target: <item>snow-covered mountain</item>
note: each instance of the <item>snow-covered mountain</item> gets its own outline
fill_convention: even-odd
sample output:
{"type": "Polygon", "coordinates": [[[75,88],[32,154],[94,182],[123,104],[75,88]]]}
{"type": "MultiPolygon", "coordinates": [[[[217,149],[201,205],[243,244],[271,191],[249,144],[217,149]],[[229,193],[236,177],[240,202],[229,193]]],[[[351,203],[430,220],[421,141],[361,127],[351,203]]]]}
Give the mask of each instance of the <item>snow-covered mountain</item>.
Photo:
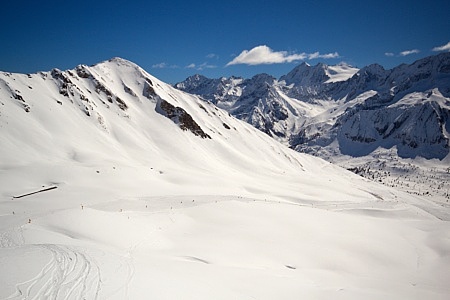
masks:
{"type": "MultiPolygon", "coordinates": [[[[410,65],[403,64],[388,71],[376,63],[358,70],[347,65],[329,66],[322,64],[313,66],[303,63],[279,79],[266,80],[264,84],[260,84],[260,75],[228,85],[228,90],[239,90],[232,98],[226,93],[216,93],[213,84],[209,85],[208,91],[201,93],[202,97],[217,104],[238,118],[244,120],[297,151],[310,153],[350,168],[357,167],[352,165],[351,158],[366,157],[370,160],[381,152],[400,159],[413,159],[417,157],[450,161],[450,53],[444,53],[419,60],[410,65]]],[[[192,77],[183,82],[175,85],[177,88],[197,94],[196,84],[200,82],[215,82],[205,78],[192,77]]],[[[443,197],[448,197],[448,193],[441,193],[443,197]]]]}
{"type": "MultiPolygon", "coordinates": [[[[178,90],[158,80],[133,63],[117,58],[89,67],[82,65],[68,71],[55,70],[33,74],[0,73],[0,299],[292,299],[301,298],[392,299],[419,298],[446,299],[448,295],[449,209],[424,198],[410,195],[365,179],[321,159],[293,151],[249,125],[199,97],[178,90]]],[[[280,88],[269,75],[260,75],[241,91],[238,78],[222,81],[222,95],[235,94],[238,98],[230,101],[232,108],[245,110],[245,97],[271,97],[271,92],[282,96],[280,88]],[[264,86],[271,86],[268,92],[262,92],[264,86]]],[[[284,106],[289,107],[294,100],[286,96],[284,106]]],[[[282,120],[281,113],[273,106],[274,116],[282,120]]],[[[204,84],[205,92],[212,87],[204,84]]]]}
{"type": "Polygon", "coordinates": [[[329,66],[322,64],[313,66],[303,63],[278,80],[266,74],[261,74],[247,80],[220,79],[214,80],[196,75],[174,86],[180,89],[200,95],[226,109],[233,115],[244,120],[270,135],[280,137],[293,148],[304,148],[316,145],[323,146],[324,135],[330,144],[337,139],[342,153],[357,156],[361,153],[370,152],[380,146],[390,148],[394,145],[398,147],[398,154],[402,157],[444,158],[449,152],[448,125],[450,85],[450,53],[444,53],[439,55],[425,58],[410,65],[402,65],[390,70],[385,70],[382,66],[375,64],[358,70],[347,65],[329,66]]]}

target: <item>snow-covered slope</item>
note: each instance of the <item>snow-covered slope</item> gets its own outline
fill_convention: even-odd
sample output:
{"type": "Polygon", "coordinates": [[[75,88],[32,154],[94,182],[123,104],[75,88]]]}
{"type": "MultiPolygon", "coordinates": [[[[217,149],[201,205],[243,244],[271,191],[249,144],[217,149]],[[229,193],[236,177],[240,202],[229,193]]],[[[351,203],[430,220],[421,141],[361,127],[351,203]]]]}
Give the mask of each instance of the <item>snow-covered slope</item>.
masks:
{"type": "Polygon", "coordinates": [[[325,83],[329,83],[345,81],[352,77],[353,75],[359,71],[359,69],[347,64],[343,62],[339,64],[332,66],[328,66],[326,70],[326,73],[329,78],[325,83]]]}
{"type": "MultiPolygon", "coordinates": [[[[173,88],[153,77],[131,62],[117,58],[90,67],[82,65],[73,70],[22,74],[0,73],[0,298],[15,299],[289,299],[297,298],[394,299],[413,298],[446,299],[448,295],[449,209],[422,198],[409,195],[369,181],[320,159],[287,148],[251,126],[198,97],[173,88]]],[[[257,81],[264,85],[268,76],[257,81]]]]}

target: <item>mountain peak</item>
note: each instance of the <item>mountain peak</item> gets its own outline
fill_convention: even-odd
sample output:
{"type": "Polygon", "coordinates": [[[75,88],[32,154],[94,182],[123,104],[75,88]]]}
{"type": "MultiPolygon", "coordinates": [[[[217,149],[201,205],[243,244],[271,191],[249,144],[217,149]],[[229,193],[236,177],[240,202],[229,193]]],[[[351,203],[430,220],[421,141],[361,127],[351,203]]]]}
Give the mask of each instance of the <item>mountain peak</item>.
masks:
{"type": "Polygon", "coordinates": [[[329,79],[325,71],[327,66],[324,64],[320,63],[314,66],[310,66],[310,65],[304,62],[296,67],[286,75],[282,76],[279,81],[285,81],[287,85],[294,84],[295,86],[299,86],[314,85],[322,83],[329,79]]]}
{"type": "Polygon", "coordinates": [[[269,83],[273,83],[276,79],[276,78],[266,73],[255,74],[251,79],[252,81],[261,82],[263,81],[269,83]]]}
{"type": "Polygon", "coordinates": [[[380,74],[385,72],[386,71],[383,66],[377,63],[374,63],[362,68],[358,73],[365,73],[365,72],[369,73],[380,74]]]}
{"type": "Polygon", "coordinates": [[[134,69],[143,71],[143,70],[140,66],[133,62],[129,60],[119,57],[114,57],[112,58],[93,65],[92,67],[112,66],[117,67],[125,67],[132,68],[134,69]]]}
{"type": "Polygon", "coordinates": [[[107,61],[112,62],[117,62],[126,63],[130,63],[130,61],[120,57],[114,57],[110,59],[107,61]]]}

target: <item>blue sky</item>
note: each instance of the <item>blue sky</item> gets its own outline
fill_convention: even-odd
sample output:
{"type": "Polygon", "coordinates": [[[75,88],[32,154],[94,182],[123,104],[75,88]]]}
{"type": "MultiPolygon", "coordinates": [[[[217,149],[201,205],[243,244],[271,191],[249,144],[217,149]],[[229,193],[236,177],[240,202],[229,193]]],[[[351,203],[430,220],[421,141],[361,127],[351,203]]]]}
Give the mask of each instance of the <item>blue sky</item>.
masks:
{"type": "Polygon", "coordinates": [[[409,1],[383,0],[373,1],[333,0],[299,1],[247,1],[243,0],[209,1],[19,1],[3,1],[1,11],[2,29],[0,33],[0,71],[28,73],[49,70],[54,67],[65,70],[80,64],[90,65],[117,56],[133,61],[158,78],[169,83],[175,83],[197,73],[210,77],[235,76],[249,77],[264,72],[278,77],[288,72],[303,61],[313,65],[320,62],[335,64],[344,61],[354,66],[361,67],[376,62],[389,69],[401,63],[410,63],[420,58],[447,50],[450,46],[450,0],[409,1]]]}

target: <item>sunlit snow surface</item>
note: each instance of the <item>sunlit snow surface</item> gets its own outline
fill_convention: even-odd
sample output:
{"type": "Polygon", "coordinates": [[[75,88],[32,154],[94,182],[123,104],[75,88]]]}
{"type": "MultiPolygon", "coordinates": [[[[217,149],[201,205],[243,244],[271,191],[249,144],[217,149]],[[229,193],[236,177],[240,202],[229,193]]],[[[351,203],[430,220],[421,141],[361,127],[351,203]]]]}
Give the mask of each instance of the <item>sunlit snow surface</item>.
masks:
{"type": "Polygon", "coordinates": [[[344,81],[350,78],[360,70],[342,62],[341,64],[336,65],[332,66],[328,66],[326,73],[330,78],[325,82],[327,83],[336,82],[340,81],[344,81]]]}
{"type": "Polygon", "coordinates": [[[73,94],[61,95],[61,86],[48,74],[0,74],[0,299],[448,299],[450,292],[450,208],[369,181],[317,158],[291,151],[259,131],[195,97],[176,90],[152,77],[136,66],[124,60],[116,59],[85,69],[91,72],[91,78],[83,78],[72,71],[73,94]],[[187,111],[211,139],[203,139],[188,131],[182,131],[174,122],[154,111],[159,98],[187,111]],[[94,77],[128,105],[124,111],[103,92],[95,92],[94,77]],[[155,96],[144,96],[145,81],[150,79],[155,96]],[[20,94],[29,109],[27,113],[22,101],[10,96],[20,94]]]}

